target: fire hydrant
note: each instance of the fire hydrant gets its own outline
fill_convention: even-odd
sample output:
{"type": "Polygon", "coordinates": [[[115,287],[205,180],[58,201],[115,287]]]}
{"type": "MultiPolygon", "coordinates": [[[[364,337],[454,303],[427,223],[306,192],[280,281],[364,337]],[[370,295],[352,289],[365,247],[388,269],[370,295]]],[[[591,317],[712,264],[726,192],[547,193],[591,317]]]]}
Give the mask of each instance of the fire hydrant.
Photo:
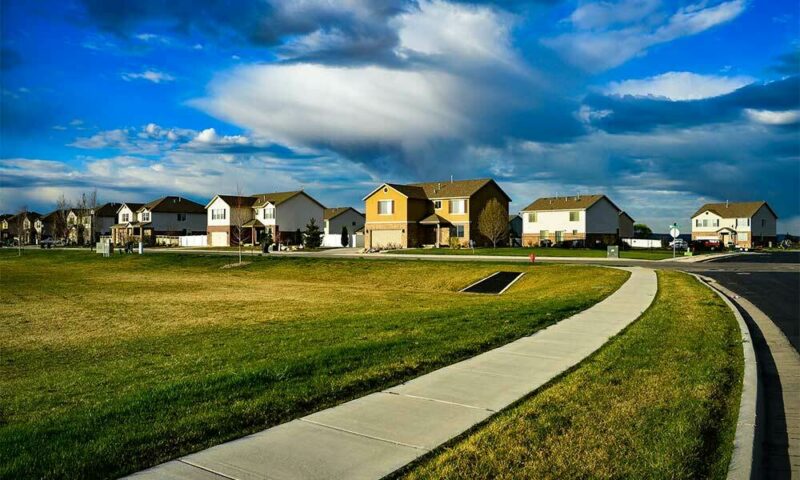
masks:
{"type": "Polygon", "coordinates": [[[534,263],[535,261],[536,256],[535,253],[531,253],[529,256],[531,263],[534,263]]]}

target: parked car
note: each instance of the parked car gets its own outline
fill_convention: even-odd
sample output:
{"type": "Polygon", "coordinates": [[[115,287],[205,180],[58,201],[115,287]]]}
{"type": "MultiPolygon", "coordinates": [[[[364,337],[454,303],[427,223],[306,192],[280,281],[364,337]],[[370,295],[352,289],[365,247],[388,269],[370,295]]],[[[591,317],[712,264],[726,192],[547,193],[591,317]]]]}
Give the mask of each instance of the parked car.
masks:
{"type": "Polygon", "coordinates": [[[552,247],[553,245],[553,241],[549,239],[542,239],[544,240],[540,240],[539,246],[542,247],[552,247]]]}
{"type": "Polygon", "coordinates": [[[48,238],[41,240],[39,243],[40,248],[43,249],[49,249],[53,247],[55,243],[52,238],[48,238]]]}
{"type": "Polygon", "coordinates": [[[688,244],[684,239],[678,238],[669,243],[669,247],[681,250],[686,250],[684,249],[688,248],[688,244]]]}

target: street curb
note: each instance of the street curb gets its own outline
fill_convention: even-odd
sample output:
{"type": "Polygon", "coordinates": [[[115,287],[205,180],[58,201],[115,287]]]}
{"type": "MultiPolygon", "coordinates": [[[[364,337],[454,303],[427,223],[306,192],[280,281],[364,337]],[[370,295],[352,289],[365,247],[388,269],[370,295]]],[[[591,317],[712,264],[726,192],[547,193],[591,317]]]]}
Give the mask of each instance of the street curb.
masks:
{"type": "Polygon", "coordinates": [[[739,326],[742,338],[744,366],[741,397],[734,440],[734,448],[728,468],[727,480],[752,480],[761,478],[759,466],[761,462],[761,447],[763,432],[763,427],[760,421],[764,414],[763,388],[760,383],[758,372],[758,365],[750,331],[741,313],[728,296],[736,294],[719,285],[712,279],[693,273],[689,273],[701,283],[713,291],[723,300],[733,313],[739,326]]]}

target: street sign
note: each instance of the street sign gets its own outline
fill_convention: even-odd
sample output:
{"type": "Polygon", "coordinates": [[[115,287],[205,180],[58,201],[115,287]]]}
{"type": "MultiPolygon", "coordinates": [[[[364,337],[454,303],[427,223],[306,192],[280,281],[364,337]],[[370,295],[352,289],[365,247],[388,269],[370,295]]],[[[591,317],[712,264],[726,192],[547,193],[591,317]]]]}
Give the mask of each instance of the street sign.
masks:
{"type": "Polygon", "coordinates": [[[677,238],[680,234],[680,230],[678,229],[677,224],[672,224],[674,225],[671,225],[669,232],[673,239],[677,238]]]}

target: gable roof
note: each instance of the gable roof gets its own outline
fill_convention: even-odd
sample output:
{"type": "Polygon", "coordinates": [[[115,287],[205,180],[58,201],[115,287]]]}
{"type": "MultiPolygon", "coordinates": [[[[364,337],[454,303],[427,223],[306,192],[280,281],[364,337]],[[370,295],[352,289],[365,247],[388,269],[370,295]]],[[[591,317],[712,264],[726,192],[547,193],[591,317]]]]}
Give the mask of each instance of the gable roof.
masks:
{"type": "Polygon", "coordinates": [[[252,207],[256,200],[256,198],[251,196],[222,195],[221,195],[216,195],[205,207],[206,209],[218,198],[223,200],[228,206],[232,207],[236,207],[240,205],[243,207],[252,207]]]}
{"type": "Polygon", "coordinates": [[[254,199],[254,205],[262,205],[268,202],[276,206],[304,192],[301,190],[295,190],[297,191],[275,192],[257,194],[251,195],[254,199]]]}
{"type": "Polygon", "coordinates": [[[469,198],[488,184],[494,184],[501,193],[510,201],[510,197],[499,187],[493,179],[489,178],[483,178],[481,179],[473,179],[461,180],[417,183],[411,184],[404,184],[384,183],[367,195],[364,199],[369,197],[385,185],[393,188],[409,198],[427,200],[432,199],[455,198],[469,198]]]}
{"type": "Polygon", "coordinates": [[[353,210],[357,214],[361,216],[365,216],[359,212],[351,207],[334,207],[332,208],[325,208],[323,215],[323,220],[329,220],[334,218],[344,213],[349,210],[353,210]]]}
{"type": "Polygon", "coordinates": [[[587,209],[599,201],[604,198],[610,202],[618,211],[621,211],[609,198],[602,194],[594,194],[590,195],[581,195],[560,197],[543,197],[536,200],[522,210],[523,212],[530,211],[546,211],[580,209],[587,209]]]}
{"type": "Polygon", "coordinates": [[[145,209],[152,212],[175,213],[200,213],[205,214],[205,210],[204,206],[190,200],[177,196],[165,196],[150,202],[144,205],[137,210],[137,212],[145,209]]]}
{"type": "Polygon", "coordinates": [[[117,212],[121,205],[120,203],[114,203],[106,203],[99,207],[95,209],[95,216],[104,217],[111,217],[115,216],[117,212]]]}
{"type": "Polygon", "coordinates": [[[122,208],[126,206],[133,212],[136,212],[145,204],[139,203],[124,202],[118,207],[117,212],[118,213],[122,208]]]}
{"type": "Polygon", "coordinates": [[[619,214],[619,216],[623,216],[623,215],[629,218],[632,222],[635,221],[632,216],[630,216],[627,212],[623,211],[620,211],[619,214]]]}
{"type": "Polygon", "coordinates": [[[714,203],[708,203],[704,205],[691,216],[693,218],[706,211],[710,211],[722,218],[748,218],[753,216],[765,204],[775,217],[778,218],[773,209],[764,201],[755,201],[753,202],[736,202],[714,203]]]}

